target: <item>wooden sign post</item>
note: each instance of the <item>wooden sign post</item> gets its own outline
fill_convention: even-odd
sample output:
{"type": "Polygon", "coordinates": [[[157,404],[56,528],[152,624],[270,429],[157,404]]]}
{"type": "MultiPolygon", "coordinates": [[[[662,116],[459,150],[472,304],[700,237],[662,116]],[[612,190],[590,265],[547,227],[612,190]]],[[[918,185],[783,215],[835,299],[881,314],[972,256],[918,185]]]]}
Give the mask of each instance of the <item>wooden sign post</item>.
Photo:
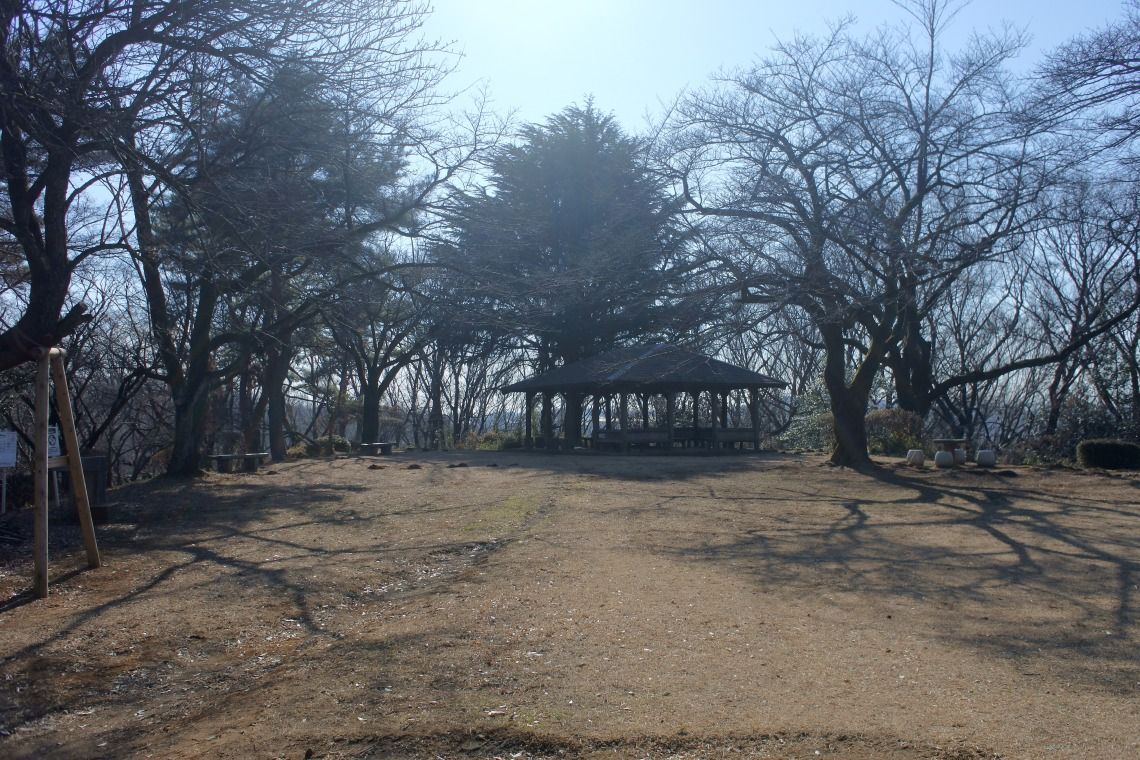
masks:
{"type": "Polygon", "coordinates": [[[49,473],[51,468],[68,466],[72,493],[83,536],[89,567],[96,568],[101,565],[79,449],[79,444],[63,361],[65,354],[61,348],[50,348],[41,354],[37,367],[35,396],[34,463],[34,524],[33,549],[35,570],[34,591],[38,598],[47,598],[49,582],[48,561],[48,537],[49,473]],[[61,456],[51,457],[49,450],[49,392],[52,378],[61,426],[60,427],[67,453],[61,456]]]}

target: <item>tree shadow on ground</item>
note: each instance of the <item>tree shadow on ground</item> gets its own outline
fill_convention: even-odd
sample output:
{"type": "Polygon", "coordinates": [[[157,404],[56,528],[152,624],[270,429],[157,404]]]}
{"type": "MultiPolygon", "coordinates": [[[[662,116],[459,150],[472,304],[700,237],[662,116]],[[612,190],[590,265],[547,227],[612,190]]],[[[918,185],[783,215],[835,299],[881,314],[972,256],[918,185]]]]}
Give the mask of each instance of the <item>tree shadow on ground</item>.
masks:
{"type": "Polygon", "coordinates": [[[1125,485],[1100,495],[1023,485],[1019,478],[973,472],[913,473],[884,467],[849,476],[857,481],[841,495],[820,496],[811,489],[803,488],[808,507],[789,520],[779,514],[781,500],[763,495],[730,497],[740,507],[734,512],[716,511],[733,522],[730,531],[710,532],[693,541],[657,544],[653,549],[675,557],[720,565],[746,576],[762,588],[802,594],[850,593],[872,602],[920,604],[936,636],[977,649],[993,657],[1020,661],[1028,670],[1036,670],[1036,659],[1066,671],[1065,677],[1119,693],[1133,693],[1140,680],[1140,623],[1136,608],[1140,587],[1140,505],[1113,500],[1112,494],[1127,494],[1125,485]]]}
{"type": "MultiPolygon", "coordinates": [[[[394,594],[407,595],[432,590],[498,547],[498,543],[426,536],[398,543],[383,533],[390,520],[414,520],[431,514],[470,508],[465,502],[449,507],[410,505],[401,502],[348,506],[346,498],[371,491],[369,485],[323,482],[319,476],[325,464],[301,463],[314,472],[304,488],[280,486],[265,477],[232,476],[214,479],[160,479],[118,490],[113,523],[96,528],[103,556],[121,564],[139,556],[146,560],[130,569],[136,577],[129,590],[81,608],[65,619],[55,619],[52,629],[27,647],[3,653],[10,661],[31,657],[79,631],[92,628],[119,608],[191,584],[190,578],[208,577],[214,596],[232,601],[247,598],[251,605],[269,597],[286,605],[307,634],[318,634],[323,630],[317,612],[322,602],[355,603],[364,593],[372,601],[394,594]],[[312,580],[328,564],[347,567],[360,588],[328,588],[312,580]]],[[[0,562],[22,567],[31,583],[31,514],[24,514],[24,540],[0,547],[0,562]]],[[[77,528],[52,525],[52,557],[71,555],[73,565],[80,544],[77,528]]],[[[54,587],[85,579],[85,569],[59,570],[67,564],[56,559],[52,581],[54,587]]],[[[36,600],[28,588],[0,604],[0,618],[36,600]]]]}
{"type": "MultiPolygon", "coordinates": [[[[233,669],[234,651],[243,641],[264,648],[283,626],[302,643],[289,657],[295,667],[299,658],[319,658],[323,668],[339,648],[354,648],[342,656],[345,662],[378,646],[379,660],[396,651],[423,651],[420,639],[373,643],[367,615],[381,614],[390,603],[437,592],[479,565],[501,545],[450,529],[456,513],[482,506],[460,498],[452,506],[385,495],[375,482],[345,484],[342,476],[323,478],[329,463],[301,463],[303,488],[280,486],[270,476],[231,476],[179,481],[160,480],[119,491],[114,524],[99,527],[99,541],[109,568],[97,572],[68,571],[53,577],[53,594],[64,600],[76,593],[67,586],[83,585],[81,603],[29,608],[25,628],[38,618],[46,622],[18,646],[0,647],[0,657],[13,681],[4,687],[25,689],[20,698],[0,702],[0,730],[8,733],[41,719],[133,700],[148,713],[166,698],[147,691],[157,683],[209,682],[207,694],[248,693],[249,687],[233,669]],[[139,620],[134,604],[160,613],[142,637],[125,632],[139,620]],[[82,663],[83,684],[97,683],[96,692],[85,686],[71,693],[76,650],[82,663]],[[115,637],[129,642],[131,652],[107,655],[115,637]],[[105,685],[123,682],[123,693],[101,698],[105,685]],[[335,583],[322,582],[321,573],[335,566],[335,583]],[[435,529],[418,530],[434,519],[440,524],[435,529]]],[[[30,543],[4,548],[25,567],[30,581],[30,543]]],[[[0,608],[0,621],[28,600],[17,595],[0,608]]],[[[74,561],[81,545],[75,540],[68,548],[74,561]]]]}

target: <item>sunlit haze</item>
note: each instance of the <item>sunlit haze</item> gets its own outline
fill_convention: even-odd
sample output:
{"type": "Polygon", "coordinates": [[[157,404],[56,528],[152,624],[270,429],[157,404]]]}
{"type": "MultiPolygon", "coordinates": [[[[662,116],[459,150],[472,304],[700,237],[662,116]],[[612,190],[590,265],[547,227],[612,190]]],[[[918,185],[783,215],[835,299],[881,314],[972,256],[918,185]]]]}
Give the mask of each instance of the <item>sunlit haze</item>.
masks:
{"type": "MultiPolygon", "coordinates": [[[[830,23],[850,15],[864,31],[905,19],[905,13],[889,0],[800,0],[796,2],[744,2],[740,0],[574,0],[433,0],[434,10],[424,26],[424,35],[450,44],[462,57],[449,84],[454,88],[485,86],[498,112],[514,111],[521,122],[536,121],[592,94],[600,110],[614,113],[628,131],[636,131],[684,88],[700,85],[721,67],[730,68],[746,65],[770,48],[776,39],[787,39],[796,32],[823,33],[830,23]]],[[[961,9],[946,34],[949,49],[975,29],[1000,28],[1005,21],[1030,34],[1030,43],[1014,65],[1027,74],[1046,52],[1076,35],[1124,15],[1120,0],[1084,0],[1080,2],[1009,1],[1005,2],[974,2],[961,9]]]]}

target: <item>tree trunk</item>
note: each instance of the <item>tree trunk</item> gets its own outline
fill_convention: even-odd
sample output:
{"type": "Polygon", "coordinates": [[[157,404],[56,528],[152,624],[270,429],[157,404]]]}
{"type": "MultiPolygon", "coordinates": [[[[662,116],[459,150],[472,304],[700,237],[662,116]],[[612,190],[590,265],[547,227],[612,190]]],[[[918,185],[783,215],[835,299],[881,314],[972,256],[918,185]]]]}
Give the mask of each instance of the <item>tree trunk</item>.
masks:
{"type": "Polygon", "coordinates": [[[891,368],[899,407],[925,418],[932,407],[933,369],[933,346],[922,334],[921,321],[914,307],[910,306],[903,318],[906,322],[903,340],[885,358],[885,363],[891,368]]]}
{"type": "Polygon", "coordinates": [[[870,464],[865,419],[867,398],[854,393],[849,389],[845,388],[837,393],[831,391],[831,406],[834,422],[836,445],[830,460],[832,464],[856,468],[861,468],[870,464]]]}
{"type": "Polygon", "coordinates": [[[171,387],[175,410],[175,426],[171,457],[167,469],[168,475],[185,476],[197,474],[201,468],[202,444],[209,412],[209,395],[212,367],[209,347],[211,326],[218,299],[217,290],[209,282],[201,282],[195,311],[185,372],[171,387]]]}
{"type": "Polygon", "coordinates": [[[208,415],[208,394],[203,386],[197,391],[188,390],[187,397],[176,400],[174,406],[174,436],[166,475],[181,476],[192,476],[198,474],[202,465],[202,455],[201,444],[208,415]]]}
{"type": "Polygon", "coordinates": [[[432,359],[430,369],[430,408],[428,420],[430,447],[439,450],[444,449],[444,426],[442,397],[443,371],[443,365],[438,349],[432,359]]]}
{"type": "Polygon", "coordinates": [[[289,366],[292,354],[289,341],[289,335],[280,345],[271,345],[267,352],[265,372],[265,383],[262,391],[268,426],[271,457],[276,461],[284,461],[287,455],[285,384],[288,378],[289,366]]]}
{"type": "Polygon", "coordinates": [[[861,469],[870,465],[865,419],[873,379],[879,368],[882,360],[882,348],[879,342],[872,339],[863,360],[850,384],[846,383],[846,347],[842,338],[842,330],[832,324],[821,329],[826,352],[824,375],[825,386],[828,390],[834,422],[836,444],[830,460],[832,464],[861,469]]]}
{"type": "Polygon", "coordinates": [[[379,442],[380,394],[380,373],[374,369],[370,367],[366,375],[362,395],[361,425],[360,440],[361,444],[379,442]]]}

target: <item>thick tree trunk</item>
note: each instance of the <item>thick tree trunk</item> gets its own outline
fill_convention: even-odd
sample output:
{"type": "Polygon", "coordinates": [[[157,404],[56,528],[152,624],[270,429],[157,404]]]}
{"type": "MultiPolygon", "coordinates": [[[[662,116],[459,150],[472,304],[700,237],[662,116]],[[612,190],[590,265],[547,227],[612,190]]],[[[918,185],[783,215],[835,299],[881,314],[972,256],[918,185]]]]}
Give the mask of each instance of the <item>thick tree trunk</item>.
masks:
{"type": "Polygon", "coordinates": [[[361,428],[360,437],[360,443],[371,443],[379,441],[380,398],[379,385],[379,373],[369,371],[362,392],[361,428]]]}
{"type": "MultiPolygon", "coordinates": [[[[260,422],[264,412],[265,396],[263,391],[255,402],[254,398],[254,390],[256,383],[251,357],[246,356],[242,370],[238,377],[239,419],[238,425],[241,432],[241,453],[260,451],[260,422]]],[[[264,377],[261,381],[264,386],[264,377]]]]}
{"type": "Polygon", "coordinates": [[[167,468],[167,475],[178,476],[192,476],[198,474],[202,467],[202,442],[208,415],[208,406],[209,396],[205,383],[201,382],[195,389],[187,388],[174,401],[174,434],[170,458],[167,468]]]}
{"type": "Polygon", "coordinates": [[[267,352],[264,385],[262,391],[270,441],[270,454],[275,461],[285,461],[288,446],[286,438],[286,403],[284,386],[288,377],[289,366],[292,353],[288,339],[280,345],[272,346],[267,352]]]}
{"type": "Polygon", "coordinates": [[[831,406],[834,422],[836,445],[831,457],[832,464],[857,468],[865,467],[870,464],[865,419],[867,400],[845,388],[838,393],[831,392],[831,406]]]}
{"type": "Polygon", "coordinates": [[[824,340],[826,354],[824,380],[829,395],[835,430],[836,444],[830,460],[832,464],[862,469],[870,465],[865,419],[872,383],[882,361],[882,348],[878,341],[872,340],[867,352],[850,385],[846,380],[846,347],[843,341],[842,330],[834,326],[827,326],[820,330],[824,340]]]}
{"type": "Polygon", "coordinates": [[[196,474],[201,468],[202,444],[209,411],[209,394],[212,369],[210,351],[210,338],[211,326],[218,299],[217,291],[209,282],[202,282],[200,286],[192,328],[187,362],[184,374],[174,376],[175,381],[170,384],[175,410],[175,427],[171,458],[167,470],[168,475],[185,476],[196,474]]]}
{"type": "Polygon", "coordinates": [[[933,387],[933,346],[922,334],[921,321],[913,307],[909,307],[908,312],[904,317],[906,323],[903,340],[885,359],[885,363],[891,368],[899,407],[925,418],[930,411],[933,401],[931,394],[933,387]]]}

